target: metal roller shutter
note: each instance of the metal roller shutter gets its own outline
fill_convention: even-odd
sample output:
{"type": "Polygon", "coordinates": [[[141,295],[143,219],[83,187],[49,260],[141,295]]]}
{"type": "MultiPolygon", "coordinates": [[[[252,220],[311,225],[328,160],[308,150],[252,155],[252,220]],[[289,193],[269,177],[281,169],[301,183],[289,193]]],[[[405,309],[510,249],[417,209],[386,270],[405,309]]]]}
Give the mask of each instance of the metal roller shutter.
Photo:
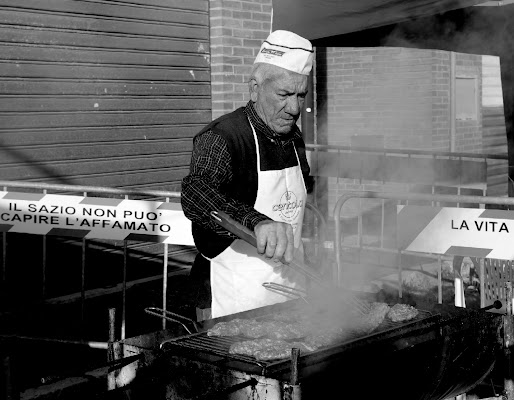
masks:
{"type": "Polygon", "coordinates": [[[91,0],[0,0],[0,179],[149,189],[180,190],[180,180],[187,173],[193,136],[211,117],[209,54],[208,0],[121,0],[113,1],[91,0]]]}

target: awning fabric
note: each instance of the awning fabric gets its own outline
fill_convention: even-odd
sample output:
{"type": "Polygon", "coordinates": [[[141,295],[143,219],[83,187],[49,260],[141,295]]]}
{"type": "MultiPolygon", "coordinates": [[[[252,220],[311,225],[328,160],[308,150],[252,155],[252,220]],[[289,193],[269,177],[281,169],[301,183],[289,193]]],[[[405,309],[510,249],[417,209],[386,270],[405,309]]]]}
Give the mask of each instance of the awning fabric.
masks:
{"type": "Polygon", "coordinates": [[[448,11],[484,3],[484,0],[272,0],[273,17],[272,30],[282,29],[292,31],[310,40],[349,33],[396,23],[406,21],[413,18],[438,14],[448,11]]]}

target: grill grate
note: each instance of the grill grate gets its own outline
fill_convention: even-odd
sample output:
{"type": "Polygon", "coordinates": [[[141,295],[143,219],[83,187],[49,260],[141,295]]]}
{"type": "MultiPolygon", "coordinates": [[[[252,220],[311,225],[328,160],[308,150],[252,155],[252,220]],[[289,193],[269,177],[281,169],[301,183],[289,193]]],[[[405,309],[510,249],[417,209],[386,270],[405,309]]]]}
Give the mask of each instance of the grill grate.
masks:
{"type": "MultiPolygon", "coordinates": [[[[239,336],[226,337],[214,336],[208,336],[206,331],[181,337],[168,339],[161,344],[161,348],[166,349],[174,347],[212,354],[226,359],[239,361],[258,366],[264,369],[274,364],[283,362],[285,360],[265,361],[258,361],[253,356],[249,356],[230,354],[229,351],[231,344],[245,340],[250,340],[250,338],[239,336]]],[[[369,335],[390,330],[399,329],[410,324],[418,322],[433,315],[430,312],[418,309],[419,313],[414,319],[404,322],[395,322],[385,319],[379,327],[369,335]]],[[[335,344],[335,346],[343,345],[348,342],[365,338],[366,336],[349,337],[346,341],[335,344]]],[[[312,354],[324,349],[322,348],[307,354],[312,354]]]]}

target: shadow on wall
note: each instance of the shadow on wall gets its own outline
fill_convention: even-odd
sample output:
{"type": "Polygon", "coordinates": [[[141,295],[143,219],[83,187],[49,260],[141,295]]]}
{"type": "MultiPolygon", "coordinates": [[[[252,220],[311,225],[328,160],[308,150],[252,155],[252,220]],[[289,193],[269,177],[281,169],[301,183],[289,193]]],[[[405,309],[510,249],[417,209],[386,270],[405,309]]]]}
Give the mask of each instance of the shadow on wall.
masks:
{"type": "MultiPolygon", "coordinates": [[[[54,170],[45,163],[31,159],[24,154],[23,151],[16,149],[11,146],[3,144],[0,139],[0,160],[4,160],[0,165],[0,171],[3,177],[13,176],[9,171],[9,169],[18,169],[22,166],[30,166],[30,170],[34,169],[40,172],[44,176],[52,179],[52,183],[59,184],[74,184],[70,180],[57,174],[54,170]],[[3,164],[8,160],[9,160],[9,164],[3,164]]],[[[14,176],[16,176],[18,180],[31,178],[31,176],[27,176],[19,177],[15,172],[14,176]]]]}

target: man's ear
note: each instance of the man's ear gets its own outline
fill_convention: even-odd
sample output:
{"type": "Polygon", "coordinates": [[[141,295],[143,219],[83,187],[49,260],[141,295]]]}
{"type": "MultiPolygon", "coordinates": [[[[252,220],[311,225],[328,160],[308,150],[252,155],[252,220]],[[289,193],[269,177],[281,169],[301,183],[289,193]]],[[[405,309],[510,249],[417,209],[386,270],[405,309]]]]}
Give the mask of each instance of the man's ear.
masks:
{"type": "Polygon", "coordinates": [[[259,86],[255,78],[253,78],[248,81],[250,97],[252,102],[256,102],[257,101],[258,93],[258,88],[259,86]]]}

